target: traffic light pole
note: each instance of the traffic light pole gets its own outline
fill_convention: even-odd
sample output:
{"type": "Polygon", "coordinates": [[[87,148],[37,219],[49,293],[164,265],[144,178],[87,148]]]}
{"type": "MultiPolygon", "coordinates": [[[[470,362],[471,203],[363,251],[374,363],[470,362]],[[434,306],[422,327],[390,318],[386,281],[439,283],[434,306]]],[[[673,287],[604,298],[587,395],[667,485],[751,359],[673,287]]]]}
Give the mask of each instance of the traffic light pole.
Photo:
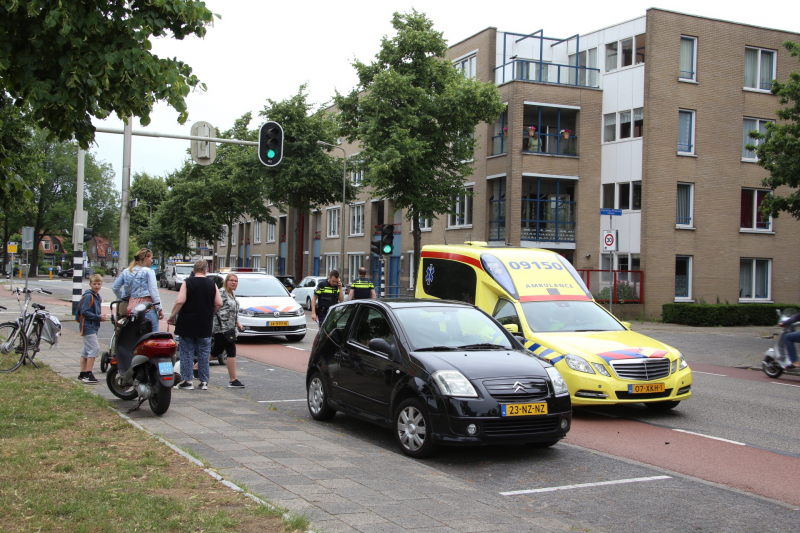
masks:
{"type": "Polygon", "coordinates": [[[386,296],[386,256],[382,254],[380,259],[381,263],[381,269],[380,292],[380,296],[383,300],[386,296]]]}

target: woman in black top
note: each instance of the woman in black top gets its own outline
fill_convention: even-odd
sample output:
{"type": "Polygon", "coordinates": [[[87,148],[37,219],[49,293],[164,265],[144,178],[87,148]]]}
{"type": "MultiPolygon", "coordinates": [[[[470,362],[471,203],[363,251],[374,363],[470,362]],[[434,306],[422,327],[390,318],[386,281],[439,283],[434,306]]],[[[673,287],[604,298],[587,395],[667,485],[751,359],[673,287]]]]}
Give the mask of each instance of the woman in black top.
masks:
{"type": "Polygon", "coordinates": [[[194,276],[184,279],[168,322],[170,324],[176,324],[175,334],[180,336],[180,355],[182,382],[177,388],[185,390],[193,390],[193,359],[197,357],[201,390],[207,390],[210,372],[209,368],[213,315],[222,305],[222,300],[215,283],[206,277],[207,263],[204,259],[195,263],[193,271],[194,276]],[[180,311],[180,316],[176,323],[175,319],[180,311]]]}

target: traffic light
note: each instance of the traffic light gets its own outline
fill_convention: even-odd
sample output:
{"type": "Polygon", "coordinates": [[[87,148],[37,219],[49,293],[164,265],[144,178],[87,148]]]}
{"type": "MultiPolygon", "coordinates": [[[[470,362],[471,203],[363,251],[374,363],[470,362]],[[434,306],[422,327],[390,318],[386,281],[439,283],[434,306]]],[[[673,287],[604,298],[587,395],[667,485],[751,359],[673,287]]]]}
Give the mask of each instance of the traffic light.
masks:
{"type": "Polygon", "coordinates": [[[87,242],[91,240],[93,237],[92,233],[93,229],[92,227],[85,227],[84,230],[83,238],[83,242],[87,242]]]}
{"type": "Polygon", "coordinates": [[[381,246],[381,241],[373,241],[371,245],[371,253],[378,256],[382,255],[381,246]]]}
{"type": "Polygon", "coordinates": [[[272,167],[276,166],[281,162],[283,153],[283,143],[284,133],[282,127],[276,122],[270,121],[262,125],[259,131],[259,136],[258,155],[260,160],[265,166],[272,167]]]}
{"type": "Polygon", "coordinates": [[[381,252],[385,255],[391,255],[393,249],[394,231],[394,227],[392,224],[382,225],[381,236],[381,252]]]}

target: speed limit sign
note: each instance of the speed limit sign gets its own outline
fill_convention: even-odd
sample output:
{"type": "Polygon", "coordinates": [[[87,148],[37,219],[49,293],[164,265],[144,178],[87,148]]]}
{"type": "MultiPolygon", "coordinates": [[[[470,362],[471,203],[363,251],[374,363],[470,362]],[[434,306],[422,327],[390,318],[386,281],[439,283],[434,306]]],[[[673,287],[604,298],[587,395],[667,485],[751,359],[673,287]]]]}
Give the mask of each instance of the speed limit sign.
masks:
{"type": "Polygon", "coordinates": [[[617,251],[617,230],[603,230],[603,252],[613,251],[617,251]]]}

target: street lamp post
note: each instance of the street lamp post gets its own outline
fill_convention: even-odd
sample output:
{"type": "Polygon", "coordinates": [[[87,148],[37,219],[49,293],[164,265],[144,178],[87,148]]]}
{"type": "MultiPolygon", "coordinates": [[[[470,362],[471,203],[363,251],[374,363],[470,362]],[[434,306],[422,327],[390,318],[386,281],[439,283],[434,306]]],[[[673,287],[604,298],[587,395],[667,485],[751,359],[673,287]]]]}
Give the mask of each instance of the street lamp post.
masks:
{"type": "Polygon", "coordinates": [[[340,255],[342,263],[340,267],[341,273],[341,278],[343,281],[349,279],[345,277],[345,252],[344,231],[345,221],[344,217],[346,198],[346,159],[347,157],[344,148],[319,140],[316,143],[321,146],[325,146],[342,150],[343,154],[343,178],[342,187],[343,193],[342,209],[340,217],[340,227],[341,251],[340,255]]]}

